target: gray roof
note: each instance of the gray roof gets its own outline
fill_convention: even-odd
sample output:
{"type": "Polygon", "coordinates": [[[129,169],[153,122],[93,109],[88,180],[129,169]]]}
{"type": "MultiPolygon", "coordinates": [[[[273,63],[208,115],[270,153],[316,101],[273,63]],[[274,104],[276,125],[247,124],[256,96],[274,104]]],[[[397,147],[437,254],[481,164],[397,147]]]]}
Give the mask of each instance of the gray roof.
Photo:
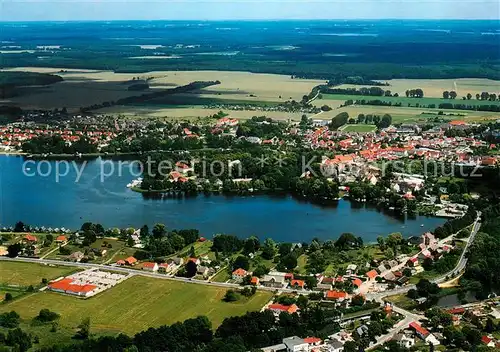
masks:
{"type": "Polygon", "coordinates": [[[338,349],[342,347],[343,345],[344,344],[339,341],[335,339],[331,339],[333,340],[328,341],[328,345],[331,345],[333,348],[338,349]]]}
{"type": "Polygon", "coordinates": [[[286,351],[286,345],[282,343],[283,344],[279,344],[271,346],[261,348],[260,350],[264,352],[271,352],[286,351]]]}
{"type": "Polygon", "coordinates": [[[300,345],[307,343],[303,339],[296,336],[294,336],[292,337],[285,338],[284,337],[283,342],[286,346],[288,349],[293,350],[294,345],[295,346],[300,345]]]}

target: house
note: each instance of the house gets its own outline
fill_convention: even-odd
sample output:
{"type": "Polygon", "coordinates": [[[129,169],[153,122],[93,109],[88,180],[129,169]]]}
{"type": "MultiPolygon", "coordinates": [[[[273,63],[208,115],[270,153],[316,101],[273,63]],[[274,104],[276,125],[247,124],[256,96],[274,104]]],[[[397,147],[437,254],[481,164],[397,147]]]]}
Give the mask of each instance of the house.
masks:
{"type": "Polygon", "coordinates": [[[309,352],[309,344],[303,339],[296,336],[292,336],[294,337],[283,338],[283,343],[286,347],[287,348],[287,352],[309,352]]]}
{"type": "Polygon", "coordinates": [[[167,273],[171,271],[172,270],[172,266],[167,263],[162,263],[158,265],[158,272],[165,273],[167,273]]]}
{"type": "Polygon", "coordinates": [[[206,266],[202,265],[198,265],[200,266],[197,266],[197,275],[200,275],[204,277],[204,278],[208,276],[210,272],[210,269],[206,266]]]}
{"type": "Polygon", "coordinates": [[[343,352],[344,350],[344,344],[340,341],[336,339],[332,339],[325,343],[325,344],[327,347],[327,351],[330,352],[343,352]]]}
{"type": "Polygon", "coordinates": [[[411,337],[409,337],[403,334],[397,334],[394,338],[394,339],[400,346],[404,348],[409,349],[415,345],[415,339],[411,337]]]}
{"type": "Polygon", "coordinates": [[[294,304],[290,305],[275,304],[268,305],[268,309],[271,310],[277,317],[282,312],[286,312],[290,314],[292,314],[298,312],[299,309],[297,305],[294,304]]]}
{"type": "Polygon", "coordinates": [[[369,278],[369,280],[373,281],[378,275],[378,272],[375,270],[370,270],[372,271],[368,271],[365,275],[369,278]]]}
{"type": "Polygon", "coordinates": [[[330,290],[325,293],[325,299],[330,300],[335,300],[342,301],[346,299],[348,295],[347,292],[340,291],[334,290],[330,290]]]}
{"type": "Polygon", "coordinates": [[[486,335],[483,335],[481,339],[482,343],[489,347],[495,347],[495,344],[492,338],[486,335]]]}
{"type": "Polygon", "coordinates": [[[361,337],[362,336],[368,332],[369,330],[369,329],[366,325],[362,325],[356,329],[357,334],[361,337]]]}
{"type": "Polygon", "coordinates": [[[389,272],[384,275],[384,279],[388,281],[396,281],[396,279],[397,279],[395,274],[394,273],[389,271],[389,272]]]}
{"type": "Polygon", "coordinates": [[[283,288],[286,284],[285,273],[275,272],[270,272],[269,274],[265,275],[263,279],[261,280],[261,284],[267,287],[283,288]]]}
{"type": "Polygon", "coordinates": [[[332,289],[332,285],[330,284],[319,283],[321,284],[317,284],[316,289],[323,291],[327,291],[332,289]]]}
{"type": "Polygon", "coordinates": [[[314,337],[306,337],[308,338],[304,338],[304,342],[306,342],[310,347],[315,346],[321,345],[322,341],[320,338],[314,337]]]}
{"type": "Polygon", "coordinates": [[[57,236],[55,240],[55,242],[60,243],[66,243],[67,241],[67,237],[63,235],[59,235],[61,236],[57,236]]]}
{"type": "Polygon", "coordinates": [[[32,244],[38,242],[37,237],[36,237],[32,235],[28,234],[23,238],[25,242],[30,243],[32,244]]]}
{"type": "Polygon", "coordinates": [[[432,258],[432,254],[431,253],[428,249],[425,249],[419,253],[418,256],[418,260],[423,262],[424,260],[428,258],[432,258]]]}
{"type": "Polygon", "coordinates": [[[465,308],[459,307],[457,308],[453,308],[448,310],[448,313],[454,315],[461,315],[465,313],[465,308]]]}
{"type": "Polygon", "coordinates": [[[377,269],[378,269],[379,272],[382,273],[387,270],[387,268],[384,264],[380,264],[377,269]]]}
{"type": "Polygon", "coordinates": [[[171,259],[166,260],[169,265],[174,265],[178,267],[184,264],[184,262],[183,258],[175,257],[171,259]]]}
{"type": "Polygon", "coordinates": [[[423,340],[425,340],[430,334],[430,332],[424,328],[419,324],[417,322],[413,322],[409,324],[409,328],[414,331],[417,336],[423,340]]]}
{"type": "Polygon", "coordinates": [[[69,255],[68,259],[71,261],[78,262],[80,262],[84,257],[84,253],[80,252],[81,251],[76,251],[69,255]]]}
{"type": "Polygon", "coordinates": [[[127,258],[124,261],[126,265],[128,265],[132,266],[138,263],[137,259],[131,256],[127,258]]]}
{"type": "Polygon", "coordinates": [[[352,283],[359,288],[362,284],[364,282],[360,279],[358,278],[354,278],[356,279],[352,280],[352,283]]]}
{"type": "Polygon", "coordinates": [[[411,258],[407,261],[406,265],[409,267],[414,267],[418,266],[418,258],[419,257],[415,256],[411,258]]]}
{"type": "Polygon", "coordinates": [[[252,276],[250,282],[251,284],[256,286],[259,285],[259,278],[255,276],[252,276]]]}
{"type": "Polygon", "coordinates": [[[357,268],[357,265],[355,264],[350,264],[347,266],[346,273],[347,275],[351,275],[354,274],[357,268]]]}
{"type": "Polygon", "coordinates": [[[248,274],[248,272],[240,267],[232,272],[232,279],[237,282],[241,282],[248,274]]]}
{"type": "Polygon", "coordinates": [[[154,272],[158,271],[158,264],[154,262],[144,262],[142,265],[142,270],[150,271],[154,272]]]}
{"type": "Polygon", "coordinates": [[[201,263],[200,259],[199,258],[191,257],[192,258],[188,258],[187,262],[193,262],[197,265],[200,265],[201,263]]]}
{"type": "Polygon", "coordinates": [[[291,280],[290,285],[291,288],[296,289],[304,289],[305,285],[305,284],[304,280],[291,280]]]}

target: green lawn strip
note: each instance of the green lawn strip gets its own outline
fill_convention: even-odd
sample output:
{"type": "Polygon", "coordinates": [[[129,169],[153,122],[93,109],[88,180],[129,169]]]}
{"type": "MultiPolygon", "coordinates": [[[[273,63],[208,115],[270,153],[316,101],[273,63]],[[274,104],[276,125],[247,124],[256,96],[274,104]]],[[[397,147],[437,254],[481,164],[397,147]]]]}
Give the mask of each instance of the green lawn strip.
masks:
{"type": "Polygon", "coordinates": [[[91,330],[96,333],[105,333],[122,331],[129,334],[133,334],[148,328],[172,323],[205,314],[212,322],[215,329],[225,317],[245,314],[248,311],[260,310],[269,300],[272,294],[268,292],[258,292],[247,300],[242,300],[232,303],[227,303],[222,300],[226,292],[225,288],[200,285],[136,276],[94,297],[85,300],[52,292],[39,292],[0,306],[0,312],[15,310],[24,319],[31,319],[37,315],[40,309],[47,308],[61,315],[59,322],[61,327],[74,329],[85,317],[91,317],[91,330]]]}

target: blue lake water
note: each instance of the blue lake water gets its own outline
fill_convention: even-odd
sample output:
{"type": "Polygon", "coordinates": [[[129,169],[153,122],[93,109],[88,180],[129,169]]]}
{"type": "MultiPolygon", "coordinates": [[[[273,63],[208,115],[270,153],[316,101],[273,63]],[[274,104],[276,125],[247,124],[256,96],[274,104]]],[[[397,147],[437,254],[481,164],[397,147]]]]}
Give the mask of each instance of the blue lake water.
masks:
{"type": "MultiPolygon", "coordinates": [[[[66,227],[77,230],[85,220],[100,223],[107,227],[120,227],[150,225],[159,222],[166,224],[170,228],[198,228],[204,236],[210,237],[217,233],[229,233],[244,237],[255,235],[262,239],[271,237],[278,241],[302,242],[317,237],[323,240],[335,239],[344,232],[351,232],[369,242],[376,241],[376,237],[394,232],[400,232],[407,236],[420,234],[427,230],[431,230],[443,223],[444,219],[425,217],[406,219],[382,212],[372,207],[341,200],[333,206],[323,206],[297,200],[289,196],[264,196],[230,197],[216,195],[177,199],[147,199],[143,195],[127,189],[126,185],[134,178],[135,169],[125,166],[119,169],[116,162],[97,159],[87,162],[79,180],[75,182],[77,173],[73,167],[57,181],[54,172],[45,177],[39,175],[31,176],[23,174],[23,158],[16,156],[0,156],[0,226],[12,226],[19,220],[34,226],[66,227]],[[108,174],[113,163],[116,173],[101,180],[101,169],[108,174]]],[[[38,168],[45,175],[50,167],[54,170],[56,163],[31,161],[26,170],[29,175],[36,173],[38,168]]],[[[66,170],[61,165],[61,174],[66,170]]]]}

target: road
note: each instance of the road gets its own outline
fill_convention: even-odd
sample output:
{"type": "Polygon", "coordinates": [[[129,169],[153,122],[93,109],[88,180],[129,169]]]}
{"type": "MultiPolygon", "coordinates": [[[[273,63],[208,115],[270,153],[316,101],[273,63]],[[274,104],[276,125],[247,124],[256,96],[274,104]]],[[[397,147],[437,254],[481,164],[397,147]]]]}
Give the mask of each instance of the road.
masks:
{"type": "MultiPolygon", "coordinates": [[[[466,267],[467,261],[466,255],[476,236],[480,228],[481,224],[480,219],[481,213],[479,210],[476,219],[472,227],[471,234],[468,239],[467,243],[455,268],[449,272],[439,277],[432,280],[431,281],[437,284],[443,282],[448,278],[458,275],[466,267]]],[[[387,342],[393,338],[401,328],[406,327],[413,321],[418,321],[424,318],[424,316],[419,315],[393,305],[393,310],[398,313],[403,315],[405,318],[397,324],[386,334],[379,337],[376,342],[368,347],[367,350],[370,350],[387,342]]],[[[385,298],[391,295],[399,294],[408,292],[411,289],[417,287],[414,285],[409,285],[401,288],[375,294],[371,298],[383,303],[385,298]]]]}
{"type": "MultiPolygon", "coordinates": [[[[89,269],[95,268],[100,269],[105,269],[127,273],[131,275],[137,275],[154,278],[170,280],[192,284],[199,284],[216,287],[228,288],[240,288],[241,286],[235,283],[215,282],[180,277],[122,267],[103,264],[82,263],[76,262],[66,262],[57,260],[17,257],[18,258],[0,257],[0,260],[36,263],[41,263],[49,265],[61,265],[89,269]]],[[[475,238],[481,226],[480,220],[481,212],[478,212],[477,218],[473,225],[468,241],[456,266],[453,270],[431,281],[439,284],[451,276],[455,276],[463,270],[467,263],[466,255],[475,238]]],[[[413,321],[418,321],[424,318],[423,316],[416,314],[393,305],[393,310],[398,313],[404,316],[404,319],[397,324],[386,334],[378,338],[376,342],[368,348],[368,350],[383,344],[391,339],[399,330],[413,321]]],[[[383,304],[386,297],[407,292],[411,289],[417,288],[414,284],[403,287],[378,293],[368,293],[365,297],[369,300],[375,300],[383,304]]],[[[258,289],[261,290],[274,292],[277,288],[259,286],[258,289]]],[[[295,292],[298,290],[285,288],[278,290],[282,292],[295,292]]],[[[310,293],[314,291],[304,291],[310,293]]]]}

